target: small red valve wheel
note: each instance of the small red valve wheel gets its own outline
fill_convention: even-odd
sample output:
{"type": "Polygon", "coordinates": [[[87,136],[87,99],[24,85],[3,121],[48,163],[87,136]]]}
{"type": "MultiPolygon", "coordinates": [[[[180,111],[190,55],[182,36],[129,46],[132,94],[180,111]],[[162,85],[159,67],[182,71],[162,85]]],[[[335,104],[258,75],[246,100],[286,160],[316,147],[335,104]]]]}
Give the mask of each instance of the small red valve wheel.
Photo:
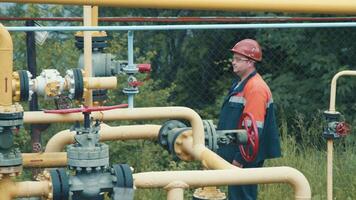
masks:
{"type": "Polygon", "coordinates": [[[115,109],[122,108],[127,108],[128,106],[128,104],[121,104],[119,105],[111,106],[107,106],[89,107],[73,108],[69,109],[53,110],[44,110],[45,113],[60,114],[66,114],[82,112],[83,113],[89,113],[97,111],[103,111],[115,109]]]}
{"type": "Polygon", "coordinates": [[[144,83],[140,81],[133,81],[128,83],[130,86],[135,87],[142,86],[144,83]]]}
{"type": "Polygon", "coordinates": [[[344,136],[348,135],[351,131],[350,125],[345,122],[340,122],[336,125],[336,129],[335,129],[337,134],[343,137],[344,136]]]}
{"type": "Polygon", "coordinates": [[[141,73],[147,73],[151,72],[151,64],[138,64],[137,67],[138,67],[138,71],[141,73]]]}
{"type": "Polygon", "coordinates": [[[259,147],[259,139],[258,130],[255,119],[251,113],[243,113],[239,121],[238,125],[238,129],[240,129],[244,128],[247,132],[247,144],[244,145],[240,143],[239,148],[242,156],[247,162],[251,162],[255,160],[257,156],[259,147]]]}

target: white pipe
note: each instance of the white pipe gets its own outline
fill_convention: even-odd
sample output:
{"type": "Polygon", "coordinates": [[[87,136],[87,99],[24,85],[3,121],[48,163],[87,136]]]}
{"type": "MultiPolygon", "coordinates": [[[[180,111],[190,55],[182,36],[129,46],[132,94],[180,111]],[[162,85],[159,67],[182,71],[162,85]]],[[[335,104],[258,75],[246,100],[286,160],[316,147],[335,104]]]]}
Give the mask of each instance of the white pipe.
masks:
{"type": "Polygon", "coordinates": [[[356,27],[356,22],[327,22],[325,23],[281,23],[259,24],[216,24],[194,25],[148,25],[136,26],[138,25],[130,26],[99,26],[95,27],[89,26],[57,26],[35,27],[15,27],[17,26],[9,27],[4,27],[9,31],[26,31],[24,32],[33,31],[137,31],[160,30],[164,31],[173,30],[196,30],[219,29],[265,29],[276,28],[280,29],[285,28],[352,28],[356,27]]]}

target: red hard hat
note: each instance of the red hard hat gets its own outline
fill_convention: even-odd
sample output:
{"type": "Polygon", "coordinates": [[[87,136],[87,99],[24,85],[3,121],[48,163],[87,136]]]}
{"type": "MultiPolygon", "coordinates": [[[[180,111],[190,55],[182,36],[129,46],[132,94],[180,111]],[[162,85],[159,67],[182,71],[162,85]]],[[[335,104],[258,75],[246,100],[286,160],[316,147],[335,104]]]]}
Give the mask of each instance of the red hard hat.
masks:
{"type": "Polygon", "coordinates": [[[244,39],[235,44],[235,45],[231,50],[232,52],[237,53],[252,59],[256,61],[261,61],[262,59],[262,51],[260,46],[257,41],[250,39],[244,39]]]}

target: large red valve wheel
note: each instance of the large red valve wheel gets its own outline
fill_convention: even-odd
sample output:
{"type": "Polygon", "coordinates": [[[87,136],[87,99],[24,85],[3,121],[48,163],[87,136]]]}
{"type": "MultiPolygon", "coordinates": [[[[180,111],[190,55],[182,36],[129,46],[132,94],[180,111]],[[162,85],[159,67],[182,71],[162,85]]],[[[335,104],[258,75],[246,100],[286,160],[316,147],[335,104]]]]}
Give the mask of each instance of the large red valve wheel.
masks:
{"type": "Polygon", "coordinates": [[[240,144],[239,147],[242,156],[247,162],[251,162],[255,160],[257,156],[259,147],[259,141],[258,130],[255,119],[254,118],[252,114],[247,112],[248,113],[243,113],[239,121],[238,125],[238,129],[240,129],[244,128],[247,132],[247,143],[245,144],[240,144]]]}
{"type": "Polygon", "coordinates": [[[97,111],[102,111],[115,109],[120,108],[124,108],[128,107],[128,104],[121,104],[119,105],[111,106],[107,106],[89,107],[73,108],[69,109],[53,110],[44,110],[45,113],[60,114],[66,114],[82,112],[83,113],[89,113],[97,111]]]}

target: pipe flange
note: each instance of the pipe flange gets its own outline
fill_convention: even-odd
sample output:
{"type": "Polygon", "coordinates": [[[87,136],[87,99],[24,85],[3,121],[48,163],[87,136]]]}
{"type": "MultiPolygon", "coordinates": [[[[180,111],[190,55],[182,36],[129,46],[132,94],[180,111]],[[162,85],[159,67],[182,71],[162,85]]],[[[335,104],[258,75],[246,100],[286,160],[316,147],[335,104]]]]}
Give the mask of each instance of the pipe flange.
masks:
{"type": "Polygon", "coordinates": [[[23,169],[22,165],[17,165],[19,166],[12,166],[4,167],[0,167],[0,180],[1,180],[3,176],[7,176],[14,177],[21,175],[22,169],[23,169]]]}
{"type": "Polygon", "coordinates": [[[183,122],[176,120],[168,120],[170,121],[166,121],[162,126],[159,131],[158,140],[159,144],[165,149],[169,151],[169,141],[168,137],[169,135],[169,131],[170,131],[176,128],[183,128],[187,127],[183,122]]]}
{"type": "MultiPolygon", "coordinates": [[[[97,50],[102,52],[104,49],[104,48],[108,47],[108,43],[107,42],[109,38],[108,37],[105,31],[96,31],[92,33],[92,49],[93,51],[97,50]]],[[[83,32],[78,32],[77,34],[76,32],[75,38],[76,40],[75,45],[79,50],[83,50],[84,46],[84,36],[83,32]]]]}
{"type": "Polygon", "coordinates": [[[12,129],[19,129],[23,124],[23,112],[0,112],[0,132],[1,132],[5,129],[11,128],[12,129]]]}
{"type": "Polygon", "coordinates": [[[215,187],[203,187],[205,188],[200,188],[196,189],[193,195],[193,200],[206,200],[210,199],[219,200],[225,200],[226,198],[226,197],[225,193],[221,192],[220,190],[215,187]]]}
{"type": "Polygon", "coordinates": [[[52,182],[53,200],[68,200],[69,198],[69,178],[64,168],[60,168],[58,169],[54,169],[49,171],[50,177],[50,179],[52,182]]]}
{"type": "Polygon", "coordinates": [[[42,199],[49,200],[53,200],[53,185],[50,172],[46,170],[43,171],[43,172],[36,175],[35,180],[38,181],[46,181],[50,183],[51,184],[48,184],[49,190],[50,192],[46,195],[48,196],[43,196],[42,199]]]}
{"type": "Polygon", "coordinates": [[[204,131],[205,135],[205,146],[214,152],[216,152],[218,148],[217,139],[217,135],[215,125],[214,125],[212,120],[203,120],[204,131]]]}
{"type": "Polygon", "coordinates": [[[114,164],[112,167],[112,175],[115,175],[116,178],[112,181],[115,183],[115,187],[126,188],[133,188],[133,176],[131,168],[128,164],[114,164]]]}
{"type": "Polygon", "coordinates": [[[82,70],[78,68],[74,68],[74,69],[67,70],[66,73],[65,80],[66,78],[67,87],[69,91],[69,96],[71,99],[82,100],[84,92],[84,87],[83,74],[82,70]]]}
{"type": "Polygon", "coordinates": [[[115,200],[119,200],[124,199],[129,200],[134,199],[134,184],[132,171],[130,166],[126,164],[116,164],[112,166],[111,173],[113,176],[113,181],[114,185],[112,194],[111,195],[111,199],[115,200]]]}
{"type": "Polygon", "coordinates": [[[15,82],[15,91],[12,93],[14,94],[13,97],[14,101],[30,101],[33,93],[33,86],[34,84],[32,79],[32,75],[29,71],[23,70],[18,70],[18,71],[13,73],[13,79],[15,82]]]}
{"type": "Polygon", "coordinates": [[[76,144],[69,145],[67,148],[68,164],[70,167],[78,171],[86,170],[88,172],[92,171],[92,168],[98,168],[96,167],[103,168],[107,168],[109,165],[109,149],[108,145],[101,143],[94,147],[81,147],[76,144]]]}

